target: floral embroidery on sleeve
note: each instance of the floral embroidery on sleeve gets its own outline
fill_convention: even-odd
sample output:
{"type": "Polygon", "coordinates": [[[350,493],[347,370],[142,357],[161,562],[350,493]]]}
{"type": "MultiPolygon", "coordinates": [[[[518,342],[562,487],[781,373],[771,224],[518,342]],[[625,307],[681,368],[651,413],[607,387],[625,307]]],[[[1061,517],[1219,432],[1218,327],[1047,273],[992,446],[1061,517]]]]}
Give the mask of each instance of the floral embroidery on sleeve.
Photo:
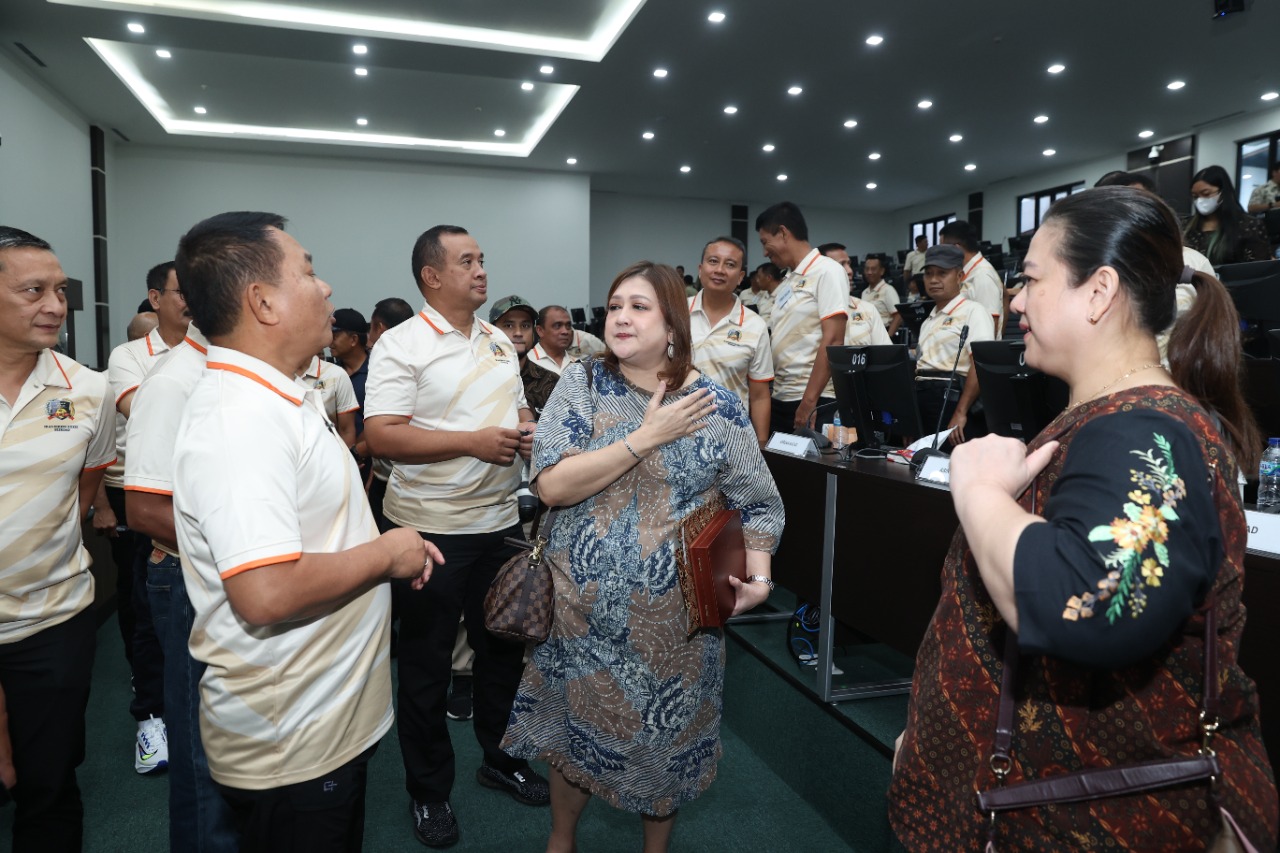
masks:
{"type": "Polygon", "coordinates": [[[1131,480],[1137,487],[1127,494],[1128,500],[1123,506],[1123,516],[1116,517],[1111,523],[1094,527],[1087,536],[1090,542],[1112,542],[1116,547],[1103,558],[1109,574],[1097,582],[1097,591],[1070,597],[1062,617],[1070,621],[1093,617],[1095,606],[1108,601],[1105,612],[1108,622],[1114,624],[1128,606],[1131,616],[1135,618],[1143,612],[1147,599],[1146,587],[1159,587],[1170,562],[1168,547],[1169,523],[1178,521],[1177,504],[1187,495],[1185,483],[1177,474],[1169,442],[1160,434],[1152,434],[1158,451],[1130,451],[1145,464],[1145,470],[1130,469],[1131,480]]]}

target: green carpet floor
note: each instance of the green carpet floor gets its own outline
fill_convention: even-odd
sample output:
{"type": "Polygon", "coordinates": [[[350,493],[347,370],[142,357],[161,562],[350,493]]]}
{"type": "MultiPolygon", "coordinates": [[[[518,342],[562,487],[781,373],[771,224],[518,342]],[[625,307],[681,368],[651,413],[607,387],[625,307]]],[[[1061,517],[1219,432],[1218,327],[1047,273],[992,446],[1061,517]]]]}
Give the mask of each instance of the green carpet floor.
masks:
{"type": "MultiPolygon", "coordinates": [[[[860,737],[733,639],[729,640],[723,729],[724,754],[718,778],[705,795],[681,810],[671,848],[676,851],[803,851],[809,853],[900,850],[886,823],[885,797],[890,763],[871,738],[860,737]]],[[[101,628],[87,723],[88,749],[79,777],[86,804],[86,853],[160,853],[167,849],[167,778],[138,776],[132,769],[135,724],[128,713],[129,679],[113,614],[101,628]]],[[[465,853],[509,853],[542,851],[549,826],[549,810],[521,806],[502,794],[480,787],[473,779],[481,754],[468,723],[450,724],[459,774],[452,801],[463,835],[455,850],[465,853]]],[[[365,851],[423,851],[412,835],[396,734],[393,729],[371,762],[365,851]]],[[[579,830],[581,853],[640,850],[640,819],[597,802],[588,807],[579,830]]],[[[867,704],[873,724],[863,727],[897,735],[905,718],[905,701],[894,697],[867,704]]],[[[7,849],[12,819],[12,807],[0,811],[0,850],[7,849]]],[[[775,624],[756,628],[778,637],[785,627],[775,624]]]]}

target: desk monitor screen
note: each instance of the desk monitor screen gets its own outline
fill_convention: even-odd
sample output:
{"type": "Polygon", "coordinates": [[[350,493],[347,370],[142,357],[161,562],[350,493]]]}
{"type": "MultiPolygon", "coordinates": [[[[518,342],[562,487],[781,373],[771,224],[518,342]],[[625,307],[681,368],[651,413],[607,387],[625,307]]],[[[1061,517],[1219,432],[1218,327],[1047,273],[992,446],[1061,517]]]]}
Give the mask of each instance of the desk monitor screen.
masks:
{"type": "Polygon", "coordinates": [[[1063,381],[1043,373],[1025,364],[1025,344],[1019,340],[972,342],[971,347],[974,367],[980,384],[979,391],[988,430],[995,434],[1029,442],[1065,408],[1069,398],[1069,389],[1063,381]]]}
{"type": "Polygon", "coordinates": [[[606,312],[604,306],[593,306],[592,309],[593,316],[596,320],[600,320],[604,318],[606,312]]]}
{"type": "Polygon", "coordinates": [[[902,318],[903,324],[910,329],[914,338],[919,339],[921,326],[936,305],[932,299],[921,299],[920,301],[899,303],[894,306],[902,318]]]}
{"type": "Polygon", "coordinates": [[[1030,241],[1033,234],[1028,234],[1008,237],[1008,243],[1011,254],[1020,255],[1025,255],[1029,248],[1030,241]]]}
{"type": "Polygon", "coordinates": [[[914,370],[906,346],[899,345],[877,346],[829,346],[827,352],[842,425],[855,427],[858,434],[857,447],[876,447],[889,444],[905,445],[907,439],[917,438],[925,434],[918,411],[915,393],[914,370]]]}
{"type": "Polygon", "coordinates": [[[1265,333],[1272,329],[1280,328],[1280,260],[1267,260],[1219,266],[1216,271],[1219,279],[1226,285],[1242,321],[1243,346],[1245,353],[1258,357],[1266,357],[1269,353],[1265,333]]]}
{"type": "Polygon", "coordinates": [[[571,320],[573,324],[586,324],[586,314],[584,308],[570,308],[571,320]]]}

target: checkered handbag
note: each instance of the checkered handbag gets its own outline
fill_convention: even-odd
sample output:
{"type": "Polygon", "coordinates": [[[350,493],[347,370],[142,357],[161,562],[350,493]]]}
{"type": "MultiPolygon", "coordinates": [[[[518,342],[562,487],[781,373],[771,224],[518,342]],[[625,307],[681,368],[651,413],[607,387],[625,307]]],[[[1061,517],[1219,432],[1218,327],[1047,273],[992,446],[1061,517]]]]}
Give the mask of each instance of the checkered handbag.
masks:
{"type": "MultiPolygon", "coordinates": [[[[484,604],[486,628],[492,633],[507,639],[536,644],[544,642],[549,636],[553,620],[554,590],[550,561],[545,555],[547,536],[538,533],[535,524],[534,543],[509,537],[504,541],[523,550],[508,560],[498,571],[486,596],[484,604]]],[[[543,530],[550,531],[558,511],[554,509],[547,514],[543,530]]]]}

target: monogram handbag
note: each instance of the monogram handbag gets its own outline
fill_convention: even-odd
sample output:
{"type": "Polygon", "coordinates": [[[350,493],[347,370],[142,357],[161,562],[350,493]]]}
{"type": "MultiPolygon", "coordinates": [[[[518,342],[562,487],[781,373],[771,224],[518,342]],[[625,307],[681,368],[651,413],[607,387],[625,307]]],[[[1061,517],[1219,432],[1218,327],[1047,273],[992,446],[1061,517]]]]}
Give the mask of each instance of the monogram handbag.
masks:
{"type": "MultiPolygon", "coordinates": [[[[549,636],[553,620],[554,602],[554,587],[550,562],[546,557],[547,537],[540,534],[536,519],[533,529],[533,543],[511,537],[505,538],[507,543],[523,550],[509,559],[498,571],[484,601],[485,625],[490,632],[507,639],[536,644],[544,642],[549,636]]],[[[553,508],[546,516],[543,530],[550,531],[559,510],[553,508]]]]}

